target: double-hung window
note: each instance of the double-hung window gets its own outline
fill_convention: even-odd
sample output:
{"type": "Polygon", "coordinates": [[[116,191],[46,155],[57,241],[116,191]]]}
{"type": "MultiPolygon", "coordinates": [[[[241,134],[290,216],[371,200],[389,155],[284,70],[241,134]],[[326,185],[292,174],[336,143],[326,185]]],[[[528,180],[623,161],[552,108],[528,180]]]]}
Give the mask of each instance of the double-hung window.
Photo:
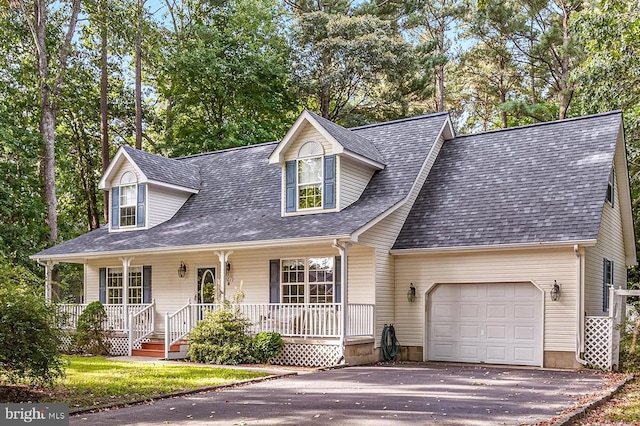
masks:
{"type": "Polygon", "coordinates": [[[614,280],[613,276],[614,274],[614,262],[605,258],[603,261],[603,284],[602,288],[603,306],[603,311],[608,313],[609,307],[609,290],[610,286],[613,286],[614,280]]]}
{"type": "MultiPolygon", "coordinates": [[[[124,295],[123,278],[123,267],[113,267],[107,269],[106,296],[106,304],[122,304],[124,295]]],[[[143,267],[129,267],[128,292],[127,304],[139,304],[143,303],[143,267]]]]}
{"type": "Polygon", "coordinates": [[[323,156],[317,157],[297,159],[298,181],[298,209],[322,208],[322,202],[323,166],[323,156]]]}
{"type": "Polygon", "coordinates": [[[615,170],[616,169],[612,168],[609,175],[608,182],[606,197],[606,201],[609,202],[612,207],[614,206],[615,190],[615,170]]]}
{"type": "Polygon", "coordinates": [[[136,226],[136,211],[137,189],[136,183],[131,185],[125,185],[120,187],[120,227],[136,226]]]}
{"type": "Polygon", "coordinates": [[[281,267],[282,303],[334,303],[334,291],[335,287],[334,274],[334,257],[314,257],[309,258],[285,259],[281,261],[281,267]]]}

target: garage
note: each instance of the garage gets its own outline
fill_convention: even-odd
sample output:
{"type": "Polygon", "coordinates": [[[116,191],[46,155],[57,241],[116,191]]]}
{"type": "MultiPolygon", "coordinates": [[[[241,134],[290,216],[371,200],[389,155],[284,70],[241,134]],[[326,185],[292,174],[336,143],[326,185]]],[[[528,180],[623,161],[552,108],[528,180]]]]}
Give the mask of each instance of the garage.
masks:
{"type": "Polygon", "coordinates": [[[540,290],[530,283],[478,283],[473,284],[439,284],[429,293],[428,304],[427,343],[429,360],[442,361],[540,366],[542,362],[542,299],[540,290]]]}

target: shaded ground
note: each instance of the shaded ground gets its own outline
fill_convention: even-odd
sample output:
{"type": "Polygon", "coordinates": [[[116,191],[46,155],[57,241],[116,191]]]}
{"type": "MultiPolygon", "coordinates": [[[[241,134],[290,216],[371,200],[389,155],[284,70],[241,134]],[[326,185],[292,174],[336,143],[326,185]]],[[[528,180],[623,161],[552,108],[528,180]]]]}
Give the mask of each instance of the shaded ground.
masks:
{"type": "Polygon", "coordinates": [[[609,386],[611,377],[591,371],[563,371],[435,364],[402,364],[404,365],[355,367],[325,371],[218,391],[159,401],[150,404],[72,417],[71,425],[146,425],[167,423],[176,424],[239,424],[243,425],[282,424],[435,424],[465,425],[486,424],[522,425],[550,421],[562,413],[593,398],[609,386]]]}
{"type": "Polygon", "coordinates": [[[573,423],[575,425],[587,426],[604,425],[640,425],[640,378],[637,377],[629,383],[609,401],[598,408],[587,413],[587,416],[573,423]]]}
{"type": "Polygon", "coordinates": [[[43,389],[34,389],[27,386],[18,385],[14,386],[0,386],[0,403],[15,402],[38,402],[46,400],[50,400],[52,396],[51,392],[43,389]]]}

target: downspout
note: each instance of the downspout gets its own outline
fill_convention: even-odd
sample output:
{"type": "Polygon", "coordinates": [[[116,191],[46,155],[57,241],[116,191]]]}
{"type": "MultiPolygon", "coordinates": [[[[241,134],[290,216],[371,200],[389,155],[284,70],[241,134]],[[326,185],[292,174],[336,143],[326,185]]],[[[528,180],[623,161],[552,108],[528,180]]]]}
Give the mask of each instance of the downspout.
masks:
{"type": "Polygon", "coordinates": [[[348,261],[348,248],[351,243],[341,243],[335,238],[333,242],[333,247],[337,248],[341,257],[341,276],[342,282],[341,284],[340,295],[342,303],[342,329],[340,332],[340,344],[342,353],[341,357],[343,361],[345,360],[346,346],[346,341],[348,326],[348,293],[347,289],[348,285],[347,267],[348,261]]]}
{"type": "Polygon", "coordinates": [[[579,250],[579,245],[575,244],[574,249],[577,258],[576,261],[576,342],[575,357],[576,361],[582,365],[587,365],[587,361],[581,358],[580,355],[582,343],[582,304],[582,257],[579,250]]]}

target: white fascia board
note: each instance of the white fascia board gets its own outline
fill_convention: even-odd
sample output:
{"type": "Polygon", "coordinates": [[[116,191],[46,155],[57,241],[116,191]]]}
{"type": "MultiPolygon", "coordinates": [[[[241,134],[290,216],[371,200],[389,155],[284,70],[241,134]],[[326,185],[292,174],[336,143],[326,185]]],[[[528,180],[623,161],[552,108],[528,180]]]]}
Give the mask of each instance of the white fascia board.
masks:
{"type": "Polygon", "coordinates": [[[624,246],[625,250],[625,261],[628,266],[632,266],[637,264],[637,259],[635,241],[635,233],[632,214],[632,209],[631,192],[629,180],[628,160],[623,123],[621,119],[619,133],[616,145],[616,153],[614,153],[614,167],[616,171],[616,180],[618,184],[618,195],[620,206],[624,246]],[[618,176],[625,177],[619,180],[618,176]],[[619,151],[621,155],[616,155],[619,151]]]}
{"type": "Polygon", "coordinates": [[[408,201],[411,195],[414,191],[418,191],[422,188],[417,188],[418,177],[423,173],[426,166],[433,155],[439,138],[444,137],[443,133],[448,129],[452,129],[449,116],[447,113],[447,118],[443,124],[440,131],[436,137],[429,152],[426,157],[409,191],[405,197],[397,203],[377,217],[357,230],[353,232],[351,236],[353,241],[358,241],[359,236],[374,226],[382,220],[387,217],[408,201]]]}
{"type": "Polygon", "coordinates": [[[49,260],[63,262],[67,261],[72,263],[82,263],[87,260],[107,257],[122,256],[145,255],[154,255],[172,253],[180,254],[185,253],[215,250],[235,250],[246,249],[267,248],[316,244],[332,244],[334,240],[346,241],[351,241],[349,235],[332,235],[334,236],[313,237],[309,237],[281,240],[272,240],[237,242],[184,246],[176,246],[148,249],[122,250],[116,251],[63,254],[59,255],[39,256],[31,255],[29,258],[36,261],[45,261],[49,260]],[[84,260],[81,262],[76,260],[84,260]]]}
{"type": "Polygon", "coordinates": [[[388,252],[393,255],[403,255],[453,253],[488,251],[520,250],[529,249],[560,248],[566,247],[573,249],[574,245],[585,246],[595,246],[597,240],[591,240],[557,241],[530,243],[501,244],[487,245],[466,246],[448,247],[423,248],[401,249],[393,249],[388,252]]]}
{"type": "Polygon", "coordinates": [[[146,176],[137,165],[126,152],[122,146],[121,146],[116,153],[113,159],[110,163],[98,184],[98,188],[103,190],[108,189],[112,188],[106,184],[109,182],[110,176],[116,168],[118,166],[124,161],[122,157],[128,161],[134,168],[139,176],[141,176],[140,182],[146,182],[147,180],[146,176]]]}
{"type": "Polygon", "coordinates": [[[342,155],[351,159],[357,162],[378,170],[382,170],[385,168],[385,164],[380,163],[376,161],[370,159],[359,154],[357,154],[349,150],[342,149],[342,155]]]}
{"type": "MultiPolygon", "coordinates": [[[[146,183],[175,190],[195,194],[197,194],[200,190],[172,184],[155,180],[147,180],[146,183]]],[[[144,181],[139,182],[141,183],[145,183],[144,181]]]]}

